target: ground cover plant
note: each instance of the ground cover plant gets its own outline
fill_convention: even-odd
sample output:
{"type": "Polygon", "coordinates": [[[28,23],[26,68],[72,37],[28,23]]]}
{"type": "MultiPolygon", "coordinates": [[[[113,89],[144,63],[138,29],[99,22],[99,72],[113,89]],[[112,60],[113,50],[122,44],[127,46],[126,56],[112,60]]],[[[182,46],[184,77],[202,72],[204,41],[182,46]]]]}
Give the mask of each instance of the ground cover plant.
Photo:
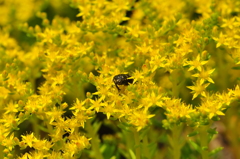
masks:
{"type": "Polygon", "coordinates": [[[239,85],[240,67],[240,0],[153,0],[13,0],[0,0],[0,153],[0,158],[35,159],[47,158],[52,159],[81,159],[181,159],[235,159],[240,158],[240,111],[239,107],[240,91],[239,85]]]}

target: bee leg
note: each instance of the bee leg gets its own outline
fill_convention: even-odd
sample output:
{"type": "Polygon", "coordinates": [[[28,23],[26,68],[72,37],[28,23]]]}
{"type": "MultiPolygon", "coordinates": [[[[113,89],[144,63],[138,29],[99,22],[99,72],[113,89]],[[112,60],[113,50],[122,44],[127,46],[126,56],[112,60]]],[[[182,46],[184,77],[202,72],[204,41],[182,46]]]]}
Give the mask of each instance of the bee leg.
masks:
{"type": "Polygon", "coordinates": [[[118,91],[120,91],[120,89],[117,85],[117,84],[114,85],[117,87],[118,91]]]}

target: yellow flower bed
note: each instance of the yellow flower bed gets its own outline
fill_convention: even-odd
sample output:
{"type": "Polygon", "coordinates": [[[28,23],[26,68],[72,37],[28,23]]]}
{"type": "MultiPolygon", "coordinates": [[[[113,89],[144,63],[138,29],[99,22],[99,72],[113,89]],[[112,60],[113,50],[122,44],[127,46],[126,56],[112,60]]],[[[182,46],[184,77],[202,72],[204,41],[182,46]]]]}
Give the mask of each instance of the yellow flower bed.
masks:
{"type": "Polygon", "coordinates": [[[90,158],[99,159],[152,159],[167,158],[172,159],[189,158],[194,159],[221,158],[226,152],[235,158],[240,158],[240,133],[238,129],[240,125],[239,104],[240,92],[239,88],[240,62],[240,2],[236,0],[174,0],[170,1],[162,0],[54,0],[0,0],[0,158],[37,159],[47,158],[52,159],[90,158]],[[223,143],[220,137],[224,137],[228,144],[223,143]]]}

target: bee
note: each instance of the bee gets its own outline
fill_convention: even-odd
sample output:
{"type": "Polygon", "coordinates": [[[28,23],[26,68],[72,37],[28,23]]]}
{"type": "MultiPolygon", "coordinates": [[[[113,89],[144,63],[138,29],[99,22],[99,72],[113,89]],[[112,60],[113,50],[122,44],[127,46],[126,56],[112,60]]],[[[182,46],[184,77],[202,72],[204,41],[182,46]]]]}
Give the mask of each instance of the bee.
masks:
{"type": "Polygon", "coordinates": [[[114,75],[113,82],[114,82],[116,87],[117,87],[118,91],[122,90],[118,87],[118,85],[122,85],[127,86],[130,84],[132,84],[134,80],[129,78],[132,77],[128,74],[120,74],[115,76],[114,75]]]}

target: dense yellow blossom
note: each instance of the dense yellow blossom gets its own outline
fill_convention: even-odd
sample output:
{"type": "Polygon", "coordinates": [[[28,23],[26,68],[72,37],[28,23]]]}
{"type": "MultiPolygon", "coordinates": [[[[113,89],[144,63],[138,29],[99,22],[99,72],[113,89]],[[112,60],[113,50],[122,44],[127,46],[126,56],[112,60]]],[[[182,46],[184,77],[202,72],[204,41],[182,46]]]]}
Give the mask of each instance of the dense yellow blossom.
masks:
{"type": "Polygon", "coordinates": [[[204,85],[204,81],[200,80],[199,80],[193,85],[195,86],[188,86],[188,88],[192,90],[193,96],[192,100],[193,99],[194,99],[199,95],[206,96],[206,89],[210,83],[205,83],[204,85]]]}
{"type": "Polygon", "coordinates": [[[181,102],[180,100],[176,99],[171,99],[173,100],[168,99],[164,101],[164,104],[163,104],[166,109],[166,114],[168,118],[169,122],[174,122],[175,120],[179,120],[181,118],[189,118],[191,117],[191,113],[192,114],[197,110],[192,109],[192,106],[190,105],[186,105],[186,104],[181,102]]]}
{"type": "MultiPolygon", "coordinates": [[[[23,158],[27,159],[44,158],[94,158],[98,159],[109,158],[159,158],[159,153],[165,158],[200,158],[192,155],[200,154],[204,159],[215,153],[205,150],[214,134],[211,123],[220,120],[219,116],[226,116],[225,122],[238,121],[239,115],[235,114],[240,97],[239,81],[240,47],[240,4],[238,0],[219,1],[215,0],[197,0],[189,1],[175,0],[171,1],[159,0],[152,1],[148,0],[135,1],[131,0],[53,0],[49,1],[39,0],[0,0],[0,149],[0,158],[23,158]],[[193,150],[188,144],[186,134],[195,133],[193,129],[199,130],[200,141],[194,138],[193,150]],[[116,84],[113,79],[120,74],[125,74],[121,82],[116,84]],[[171,135],[167,134],[162,128],[169,129],[171,135]],[[164,148],[171,145],[170,153],[164,148]],[[156,145],[163,144],[161,149],[156,145]],[[226,114],[229,109],[230,115],[226,114]]],[[[229,146],[238,147],[239,143],[232,139],[229,146]]],[[[240,133],[236,132],[228,136],[238,137],[240,133]]],[[[235,151],[236,159],[240,155],[235,151]]]]}

